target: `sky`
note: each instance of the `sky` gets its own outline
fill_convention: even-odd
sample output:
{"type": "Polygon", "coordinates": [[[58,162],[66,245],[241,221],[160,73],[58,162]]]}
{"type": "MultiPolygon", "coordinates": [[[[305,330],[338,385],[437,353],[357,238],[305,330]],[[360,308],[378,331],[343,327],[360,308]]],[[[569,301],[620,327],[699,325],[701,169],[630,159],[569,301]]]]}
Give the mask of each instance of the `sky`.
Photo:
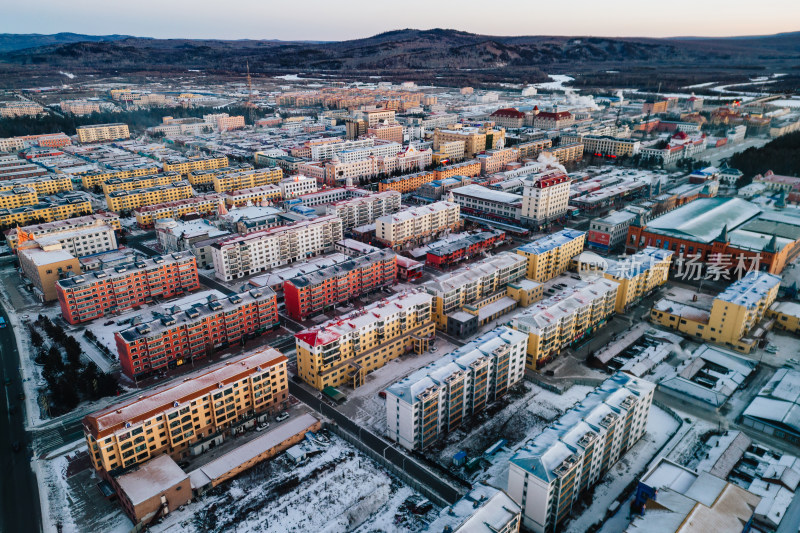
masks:
{"type": "Polygon", "coordinates": [[[26,2],[10,2],[3,7],[0,19],[0,33],[43,33],[71,32],[96,35],[117,34],[162,38],[273,39],[290,40],[345,40],[371,36],[384,31],[406,28],[448,28],[490,35],[574,35],[662,37],[671,36],[720,36],[759,35],[800,30],[800,1],[796,0],[679,0],[662,1],[650,0],[499,0],[304,0],[292,2],[268,0],[137,0],[130,2],[115,0],[37,0],[35,10],[26,2]]]}

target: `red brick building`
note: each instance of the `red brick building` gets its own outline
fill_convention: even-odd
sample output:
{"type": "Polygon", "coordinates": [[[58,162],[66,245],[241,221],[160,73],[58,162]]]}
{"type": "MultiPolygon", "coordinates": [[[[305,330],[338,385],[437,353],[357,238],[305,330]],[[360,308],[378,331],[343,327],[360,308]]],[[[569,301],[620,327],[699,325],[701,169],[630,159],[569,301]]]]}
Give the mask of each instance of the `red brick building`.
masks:
{"type": "Polygon", "coordinates": [[[392,284],[396,281],[397,271],[396,254],[388,250],[379,250],[326,268],[285,281],[283,286],[286,311],[294,320],[302,320],[320,313],[326,308],[346,302],[361,295],[392,284]]]}
{"type": "Polygon", "coordinates": [[[195,256],[189,252],[180,252],[167,255],[138,260],[132,263],[83,274],[60,280],[56,284],[56,290],[63,317],[71,324],[86,322],[103,316],[108,313],[117,313],[152,302],[154,298],[168,298],[184,294],[200,287],[195,256]]]}
{"type": "Polygon", "coordinates": [[[221,348],[258,336],[278,325],[278,319],[276,295],[270,288],[259,288],[222,298],[211,296],[183,311],[176,307],[152,321],[140,324],[115,333],[115,338],[122,370],[128,377],[143,377],[158,370],[178,366],[206,356],[221,348]]]}
{"type": "Polygon", "coordinates": [[[465,237],[428,250],[426,256],[426,265],[433,266],[439,268],[444,268],[474,256],[501,244],[505,239],[505,233],[497,230],[493,230],[469,235],[465,237]]]}

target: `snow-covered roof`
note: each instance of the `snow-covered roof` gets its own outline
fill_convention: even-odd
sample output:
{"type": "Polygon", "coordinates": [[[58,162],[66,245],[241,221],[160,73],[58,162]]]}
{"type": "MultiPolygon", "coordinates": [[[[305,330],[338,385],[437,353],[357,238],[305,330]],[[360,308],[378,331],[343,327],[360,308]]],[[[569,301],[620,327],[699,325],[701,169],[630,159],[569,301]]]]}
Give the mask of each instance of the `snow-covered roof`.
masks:
{"type": "Polygon", "coordinates": [[[571,229],[564,229],[556,233],[543,237],[517,248],[517,250],[527,253],[537,255],[545,253],[576,239],[581,239],[585,237],[585,232],[571,229]]]}
{"type": "Polygon", "coordinates": [[[46,251],[40,248],[26,248],[17,250],[20,258],[24,258],[35,266],[40,267],[56,263],[67,262],[76,258],[66,250],[56,250],[46,251]]]}
{"type": "Polygon", "coordinates": [[[162,454],[140,464],[132,471],[117,477],[116,481],[134,507],[152,498],[160,495],[189,478],[168,454],[162,454]]]}
{"type": "Polygon", "coordinates": [[[472,184],[452,189],[451,191],[456,198],[459,196],[467,196],[485,201],[512,205],[521,204],[522,200],[522,195],[500,191],[475,184],[472,184]]]}
{"type": "Polygon", "coordinates": [[[717,298],[723,301],[746,307],[752,307],[758,304],[766,295],[771,290],[781,284],[781,277],[774,275],[761,272],[750,272],[745,277],[729,286],[726,290],[719,294],[717,298]]]}
{"type": "Polygon", "coordinates": [[[211,482],[242,466],[294,436],[308,431],[319,421],[313,416],[307,413],[291,419],[260,436],[224,454],[199,468],[211,482]]]}
{"type": "Polygon", "coordinates": [[[724,227],[732,230],[760,214],[762,210],[757,206],[747,201],[737,198],[723,198],[701,198],[688,203],[666,214],[656,218],[647,223],[646,230],[650,232],[682,238],[699,242],[710,243],[720,235],[724,227]]]}
{"type": "Polygon", "coordinates": [[[800,435],[800,373],[796,369],[782,368],[777,371],[765,386],[760,390],[758,395],[744,411],[743,416],[768,422],[800,435]]]}
{"type": "MultiPolygon", "coordinates": [[[[496,275],[500,270],[510,270],[518,268],[522,277],[527,266],[527,260],[522,256],[509,252],[505,252],[469,265],[425,283],[423,287],[430,293],[436,295],[444,294],[463,287],[468,284],[483,278],[496,275]]],[[[516,281],[516,277],[510,281],[516,281]]]]}
{"type": "Polygon", "coordinates": [[[508,524],[517,519],[520,514],[520,507],[503,491],[479,483],[469,493],[452,505],[442,510],[437,518],[429,524],[427,530],[433,533],[439,533],[448,530],[453,533],[495,533],[499,531],[505,531],[508,524]]]}
{"type": "Polygon", "coordinates": [[[139,397],[115,404],[86,416],[83,421],[84,426],[96,439],[123,428],[128,424],[134,425],[167,410],[174,408],[175,403],[183,404],[219,388],[220,383],[224,385],[236,381],[249,374],[253,374],[287,360],[285,356],[271,347],[266,347],[215,364],[187,375],[181,381],[175,380],[163,386],[152,389],[139,397]]]}

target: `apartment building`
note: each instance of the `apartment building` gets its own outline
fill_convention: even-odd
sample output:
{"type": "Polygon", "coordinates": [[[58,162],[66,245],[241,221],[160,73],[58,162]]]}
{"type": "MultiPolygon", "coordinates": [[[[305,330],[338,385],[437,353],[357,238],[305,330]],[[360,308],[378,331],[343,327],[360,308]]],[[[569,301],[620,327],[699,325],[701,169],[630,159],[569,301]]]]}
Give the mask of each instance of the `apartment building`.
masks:
{"type": "Polygon", "coordinates": [[[368,128],[367,129],[366,135],[378,139],[385,140],[402,144],[404,140],[403,127],[401,124],[397,123],[390,124],[382,123],[368,128]]]}
{"type": "Polygon", "coordinates": [[[368,128],[376,126],[382,122],[391,123],[395,123],[395,111],[381,108],[371,109],[358,110],[353,112],[353,118],[360,120],[365,120],[368,128]]]}
{"type": "Polygon", "coordinates": [[[627,138],[620,138],[608,136],[590,135],[579,135],[575,136],[564,136],[564,143],[576,142],[584,144],[584,152],[592,154],[596,156],[616,158],[623,157],[630,157],[638,153],[640,148],[640,141],[627,138]]]}
{"type": "Polygon", "coordinates": [[[443,509],[435,519],[428,525],[427,529],[432,532],[467,533],[518,533],[521,525],[521,514],[519,506],[503,491],[482,483],[478,483],[462,498],[454,504],[443,509]]]}
{"type": "Polygon", "coordinates": [[[46,223],[13,228],[6,231],[5,236],[9,246],[14,250],[20,241],[36,240],[40,237],[47,236],[58,237],[63,234],[67,234],[81,229],[100,228],[97,233],[100,234],[105,231],[105,227],[109,227],[114,230],[122,229],[118,215],[111,213],[99,213],[97,214],[46,223]]]}
{"type": "Polygon", "coordinates": [[[284,299],[287,313],[295,320],[304,320],[325,310],[381,288],[395,283],[397,276],[396,254],[388,250],[378,250],[373,252],[350,259],[346,261],[286,280],[283,284],[284,299]]]}
{"type": "Polygon", "coordinates": [[[494,111],[488,118],[491,120],[498,126],[508,129],[518,129],[524,126],[525,118],[525,114],[514,108],[504,108],[494,111]]]}
{"type": "Polygon", "coordinates": [[[304,260],[327,251],[332,251],[336,242],[343,238],[342,221],[337,216],[330,215],[281,227],[271,228],[224,240],[212,245],[212,255],[216,278],[228,281],[278,266],[304,260]]]}
{"type": "Polygon", "coordinates": [[[422,292],[410,292],[391,297],[317,326],[295,334],[296,341],[298,374],[304,381],[319,390],[346,385],[356,388],[362,385],[367,374],[383,366],[388,362],[409,351],[420,354],[426,351],[435,333],[435,326],[431,319],[431,296],[422,292]]]}
{"type": "Polygon", "coordinates": [[[519,151],[515,148],[503,148],[494,150],[487,150],[483,153],[476,156],[481,165],[481,175],[488,175],[504,170],[506,165],[511,162],[517,161],[519,157],[519,151]]]}
{"type": "Polygon", "coordinates": [[[448,142],[444,142],[440,143],[438,150],[434,156],[436,163],[443,162],[457,162],[463,160],[466,156],[465,149],[466,151],[466,145],[465,141],[452,141],[448,142]]]}
{"type": "Polygon", "coordinates": [[[701,300],[691,301],[678,301],[669,297],[659,300],[651,310],[650,321],[703,340],[715,343],[748,354],[756,344],[758,339],[750,335],[776,299],[782,277],[762,272],[750,272],[714,298],[710,307],[706,307],[701,300]]]}
{"type": "Polygon", "coordinates": [[[118,249],[114,227],[103,224],[39,235],[38,237],[32,237],[33,241],[43,247],[59,247],[76,257],[82,257],[118,249]]]}
{"type": "Polygon", "coordinates": [[[345,162],[336,160],[321,162],[310,162],[304,163],[299,166],[299,173],[315,178],[319,184],[324,184],[330,186],[340,186],[344,184],[349,180],[356,182],[364,182],[371,178],[379,175],[381,171],[379,158],[375,156],[368,156],[368,158],[345,162]]]}
{"type": "Polygon", "coordinates": [[[171,298],[200,288],[195,257],[189,252],[177,252],[169,255],[137,259],[133,262],[87,273],[60,280],[55,287],[64,319],[73,324],[90,321],[108,314],[119,314],[129,309],[151,303],[157,298],[171,298]]]}
{"type": "Polygon", "coordinates": [[[226,192],[222,194],[226,207],[241,207],[249,205],[251,206],[255,205],[260,206],[265,203],[279,203],[282,198],[281,188],[276,185],[267,185],[226,192]]]}
{"type": "Polygon", "coordinates": [[[606,278],[618,282],[619,286],[615,308],[616,313],[625,313],[631,305],[639,301],[658,287],[664,285],[667,281],[674,251],[648,247],[633,255],[616,260],[608,260],[608,267],[603,274],[606,278]]]}
{"type": "Polygon", "coordinates": [[[544,149],[542,153],[556,158],[560,164],[567,164],[573,162],[578,162],[583,159],[584,149],[583,143],[577,142],[572,143],[560,143],[558,146],[544,149]]]}
{"type": "Polygon", "coordinates": [[[429,364],[386,388],[385,402],[388,440],[399,444],[409,450],[423,450],[446,435],[468,422],[523,379],[527,335],[506,327],[499,327],[481,336],[451,353],[429,364]]]}
{"type": "Polygon", "coordinates": [[[12,209],[24,206],[33,205],[38,202],[38,196],[35,190],[29,187],[18,186],[11,189],[5,190],[0,190],[0,209],[12,209]]]}
{"type": "Polygon", "coordinates": [[[166,185],[162,185],[141,189],[123,190],[107,193],[106,198],[108,209],[115,212],[119,212],[132,211],[141,207],[154,205],[189,198],[194,196],[194,191],[191,185],[188,181],[183,180],[166,185]]]}
{"type": "Polygon", "coordinates": [[[316,179],[304,176],[295,176],[290,178],[284,179],[279,182],[279,186],[282,198],[285,200],[306,194],[317,192],[318,188],[316,179]]]}
{"type": "Polygon", "coordinates": [[[433,147],[433,151],[439,151],[440,145],[446,143],[454,141],[463,141],[465,144],[465,154],[470,157],[474,157],[477,154],[486,150],[504,148],[505,144],[505,128],[500,128],[496,130],[490,127],[483,128],[471,127],[465,127],[458,125],[453,125],[446,129],[441,129],[437,128],[434,132],[433,147]]]}
{"type": "Polygon", "coordinates": [[[7,102],[2,106],[0,108],[0,117],[5,118],[28,117],[34,117],[45,113],[44,108],[37,103],[30,101],[16,101],[12,102],[7,102]]]}
{"type": "Polygon", "coordinates": [[[273,348],[265,347],[226,360],[188,374],[181,380],[175,380],[141,395],[90,414],[83,418],[83,429],[92,465],[99,474],[105,477],[116,474],[166,453],[176,460],[187,457],[217,436],[228,432],[232,426],[264,414],[274,413],[285,405],[288,399],[287,358],[273,348]]]}
{"type": "Polygon", "coordinates": [[[580,497],[598,481],[644,434],[656,384],[619,371],[587,396],[584,400],[564,414],[558,421],[522,446],[510,459],[507,492],[522,509],[524,527],[536,533],[557,531],[580,497]]]}
{"type": "Polygon", "coordinates": [[[515,249],[516,253],[526,258],[527,262],[527,278],[540,282],[544,282],[566,272],[571,260],[583,252],[585,244],[585,233],[577,230],[565,229],[556,233],[545,236],[515,249]]]}
{"type": "Polygon", "coordinates": [[[78,116],[88,115],[92,113],[99,113],[101,109],[100,103],[96,101],[78,100],[66,100],[60,102],[59,105],[61,109],[64,113],[69,113],[78,116]]]}
{"type": "Polygon", "coordinates": [[[157,186],[169,185],[182,180],[182,174],[175,172],[167,172],[167,173],[147,175],[148,176],[138,176],[126,178],[110,178],[102,183],[102,189],[104,194],[119,191],[126,191],[156,187],[157,186]]]}
{"type": "Polygon", "coordinates": [[[514,223],[520,220],[523,199],[521,195],[490,189],[481,185],[472,184],[451,189],[450,193],[455,203],[459,205],[462,214],[485,219],[514,223]]]}
{"type": "Polygon", "coordinates": [[[80,274],[81,270],[80,261],[68,252],[53,246],[43,247],[33,242],[23,244],[24,248],[19,248],[17,254],[22,272],[30,282],[34,293],[41,302],[49,302],[57,299],[57,294],[55,286],[56,282],[65,276],[73,274],[80,274]]]}
{"type": "Polygon", "coordinates": [[[338,201],[327,206],[327,214],[339,217],[342,221],[344,231],[348,231],[356,227],[372,223],[378,218],[398,212],[401,207],[401,193],[394,191],[386,191],[338,201]]]}
{"type": "Polygon", "coordinates": [[[164,160],[163,167],[164,172],[178,172],[185,176],[191,172],[201,170],[210,170],[223,168],[229,166],[229,161],[227,156],[214,156],[212,157],[185,159],[187,158],[175,158],[164,160]]]}
{"type": "Polygon", "coordinates": [[[438,167],[434,172],[435,175],[433,179],[440,180],[450,178],[455,176],[476,177],[481,174],[481,163],[476,159],[472,159],[467,161],[438,167]]]}
{"type": "Polygon", "coordinates": [[[134,214],[138,225],[142,228],[148,228],[153,226],[155,221],[160,218],[172,218],[179,219],[185,215],[194,213],[202,215],[208,215],[217,211],[220,205],[223,200],[223,196],[218,194],[207,194],[180,200],[170,201],[152,205],[144,206],[134,210],[134,214]]]}
{"type": "Polygon", "coordinates": [[[454,231],[461,226],[460,215],[460,210],[457,204],[445,201],[440,201],[426,206],[408,208],[393,214],[380,217],[375,220],[376,226],[376,238],[392,249],[405,248],[416,243],[428,241],[433,239],[444,231],[454,231]]]}
{"type": "Polygon", "coordinates": [[[0,227],[25,226],[35,221],[40,222],[48,222],[92,214],[91,202],[84,197],[71,196],[60,198],[54,201],[41,202],[37,204],[14,208],[0,208],[0,227]]]}
{"type": "Polygon", "coordinates": [[[616,281],[603,278],[598,278],[591,281],[579,283],[565,289],[534,305],[512,318],[509,324],[515,329],[528,335],[528,354],[526,360],[526,367],[532,370],[536,370],[554,358],[565,348],[581,340],[590,332],[603,325],[614,313],[619,285],[616,281]]]}
{"type": "Polygon", "coordinates": [[[80,143],[89,143],[107,141],[112,141],[122,139],[128,139],[130,135],[129,129],[127,124],[117,123],[104,124],[79,126],[75,129],[80,143]]]}
{"type": "Polygon", "coordinates": [[[493,248],[502,244],[506,238],[505,232],[497,230],[490,230],[469,234],[453,235],[451,239],[438,241],[427,246],[425,254],[425,261],[427,265],[442,269],[459,262],[485,253],[493,248]]]}
{"type": "Polygon", "coordinates": [[[507,295],[504,290],[508,284],[525,278],[527,264],[524,258],[508,251],[471,264],[427,282],[423,285],[423,289],[433,297],[432,310],[434,320],[438,329],[447,330],[450,315],[461,310],[465,305],[473,305],[479,307],[487,302],[495,301],[507,295]]]}
{"type": "Polygon", "coordinates": [[[138,378],[163,369],[175,367],[206,356],[218,349],[258,336],[279,325],[275,292],[264,287],[220,298],[212,295],[183,309],[175,307],[151,321],[135,325],[114,334],[122,370],[129,378],[138,378]]]}
{"type": "Polygon", "coordinates": [[[568,212],[571,179],[565,173],[558,171],[535,174],[523,178],[523,185],[521,221],[530,226],[540,226],[564,216],[568,212]]]}
{"type": "Polygon", "coordinates": [[[607,252],[611,251],[624,243],[628,233],[628,228],[637,216],[636,212],[625,210],[611,212],[607,216],[595,219],[591,221],[587,238],[587,242],[588,246],[607,252]]]}
{"type": "Polygon", "coordinates": [[[519,159],[533,158],[537,158],[539,154],[543,152],[544,150],[552,148],[552,139],[541,139],[524,142],[513,147],[517,149],[519,159]]]}
{"type": "Polygon", "coordinates": [[[207,170],[200,170],[190,171],[187,175],[188,181],[194,186],[198,186],[209,187],[213,186],[213,178],[216,176],[232,173],[249,171],[254,169],[253,165],[246,163],[236,165],[207,170]]]}
{"type": "Polygon", "coordinates": [[[73,191],[72,182],[69,175],[63,174],[53,174],[34,177],[15,179],[0,181],[0,191],[7,191],[12,190],[18,187],[23,187],[33,189],[37,195],[42,196],[55,194],[61,192],[73,191]]]}
{"type": "Polygon", "coordinates": [[[4,138],[0,138],[0,152],[19,152],[31,146],[50,147],[55,148],[71,144],[70,138],[63,133],[54,133],[52,134],[47,134],[23,136],[4,138]]]}
{"type": "Polygon", "coordinates": [[[419,187],[436,179],[434,172],[420,172],[416,173],[389,178],[382,180],[378,183],[378,188],[379,192],[390,191],[390,190],[402,193],[414,192],[419,187]]]}
{"type": "Polygon", "coordinates": [[[86,190],[92,190],[96,187],[100,187],[107,181],[113,179],[120,179],[120,180],[155,174],[159,173],[159,167],[155,165],[151,166],[143,166],[130,169],[120,170],[101,170],[89,172],[81,175],[81,181],[82,187],[86,190]]]}
{"type": "MultiPolygon", "coordinates": [[[[311,141],[304,143],[309,152],[304,156],[314,161],[319,161],[331,159],[335,157],[341,152],[349,150],[355,150],[363,148],[368,148],[374,146],[374,138],[350,140],[340,142],[336,142],[332,139],[325,139],[329,142],[321,142],[315,143],[311,141]]],[[[296,154],[299,156],[302,154],[296,154]]]]}
{"type": "Polygon", "coordinates": [[[283,171],[279,168],[266,168],[262,169],[257,169],[240,172],[229,173],[217,175],[212,178],[213,187],[216,192],[222,192],[233,191],[255,187],[270,185],[276,185],[283,179],[283,171]]]}

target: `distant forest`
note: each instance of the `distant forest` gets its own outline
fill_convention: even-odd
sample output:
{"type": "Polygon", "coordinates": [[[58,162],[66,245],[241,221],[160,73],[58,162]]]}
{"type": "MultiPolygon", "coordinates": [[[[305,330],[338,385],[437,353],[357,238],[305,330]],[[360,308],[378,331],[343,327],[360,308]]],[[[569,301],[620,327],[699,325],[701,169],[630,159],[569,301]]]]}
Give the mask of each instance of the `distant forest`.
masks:
{"type": "Polygon", "coordinates": [[[177,118],[198,117],[208,114],[221,113],[225,112],[233,116],[238,115],[244,115],[246,123],[251,124],[248,116],[249,110],[242,106],[231,106],[223,109],[206,107],[185,108],[181,107],[155,107],[131,111],[113,112],[106,111],[83,116],[75,116],[68,114],[61,116],[50,113],[39,118],[25,117],[8,118],[0,120],[0,138],[61,132],[71,135],[76,134],[76,127],[83,125],[121,122],[129,125],[131,131],[143,131],[147,128],[161,124],[163,116],[172,116],[177,118]]]}
{"type": "Polygon", "coordinates": [[[742,186],[751,183],[754,176],[770,170],[779,175],[798,176],[800,172],[800,132],[795,132],[780,137],[759,148],[750,148],[731,157],[728,165],[741,171],[743,175],[738,185],[742,186]]]}

